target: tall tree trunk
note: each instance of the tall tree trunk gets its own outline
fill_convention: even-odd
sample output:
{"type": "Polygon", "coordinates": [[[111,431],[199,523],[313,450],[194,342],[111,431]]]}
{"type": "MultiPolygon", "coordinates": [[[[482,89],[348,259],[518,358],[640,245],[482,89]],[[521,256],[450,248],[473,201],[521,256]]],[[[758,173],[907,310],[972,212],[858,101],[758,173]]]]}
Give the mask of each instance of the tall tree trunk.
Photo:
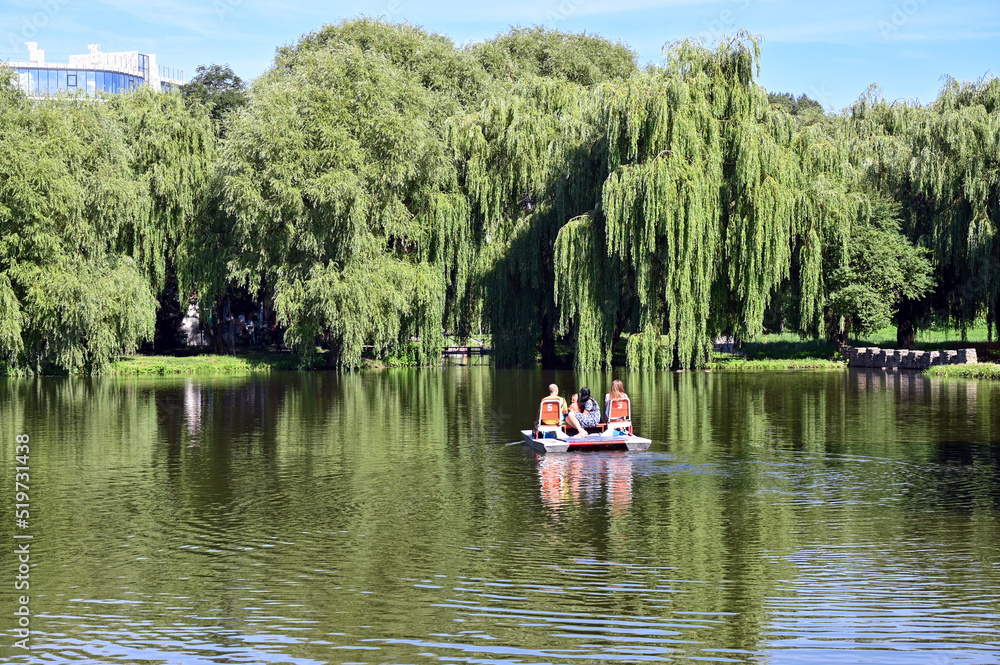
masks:
{"type": "Polygon", "coordinates": [[[555,348],[555,331],[549,320],[548,315],[542,318],[541,329],[541,361],[543,369],[550,369],[556,367],[558,360],[555,348]]]}
{"type": "Polygon", "coordinates": [[[897,316],[897,348],[902,349],[913,349],[915,342],[915,333],[914,326],[915,312],[914,304],[909,300],[904,300],[901,304],[897,316]]]}
{"type": "Polygon", "coordinates": [[[989,303],[987,307],[986,317],[987,329],[987,342],[992,343],[994,339],[993,335],[994,327],[996,327],[998,332],[998,337],[1000,337],[1000,325],[997,325],[997,312],[1000,307],[1000,293],[998,293],[996,299],[996,303],[989,303]]]}
{"type": "Polygon", "coordinates": [[[158,302],[152,346],[154,353],[162,354],[175,352],[179,348],[178,335],[185,312],[182,308],[176,271],[172,261],[168,261],[166,265],[166,276],[163,289],[157,296],[158,302]]]}
{"type": "Polygon", "coordinates": [[[835,339],[841,349],[842,348],[848,346],[849,342],[849,337],[852,327],[852,321],[850,317],[844,317],[843,322],[836,334],[835,339]]]}
{"type": "Polygon", "coordinates": [[[325,365],[327,369],[333,370],[338,368],[340,353],[340,347],[335,344],[329,332],[326,332],[325,335],[328,352],[326,356],[326,361],[325,365]]]}

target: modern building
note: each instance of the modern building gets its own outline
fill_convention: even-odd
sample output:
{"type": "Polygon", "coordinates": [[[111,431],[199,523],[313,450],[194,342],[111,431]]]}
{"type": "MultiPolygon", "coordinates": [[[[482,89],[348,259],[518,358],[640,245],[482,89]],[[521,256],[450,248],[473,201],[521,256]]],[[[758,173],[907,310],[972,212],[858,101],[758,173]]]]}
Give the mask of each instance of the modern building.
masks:
{"type": "Polygon", "coordinates": [[[82,91],[90,95],[101,93],[118,93],[133,90],[142,85],[148,85],[156,91],[168,91],[184,84],[183,72],[156,66],[156,55],[148,55],[133,51],[103,53],[98,43],[89,45],[89,54],[71,55],[68,63],[46,63],[44,50],[39,50],[37,42],[26,42],[29,52],[28,62],[9,62],[5,63],[16,73],[19,86],[31,97],[44,97],[65,91],[72,93],[82,91]]]}

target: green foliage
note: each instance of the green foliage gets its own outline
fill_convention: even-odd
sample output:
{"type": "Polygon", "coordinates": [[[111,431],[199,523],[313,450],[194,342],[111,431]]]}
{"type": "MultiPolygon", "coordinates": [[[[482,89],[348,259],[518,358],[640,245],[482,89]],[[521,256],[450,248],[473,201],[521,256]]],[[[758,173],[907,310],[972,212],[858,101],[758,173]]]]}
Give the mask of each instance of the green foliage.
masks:
{"type": "Polygon", "coordinates": [[[443,335],[491,334],[497,364],[524,365],[554,361],[557,343],[573,347],[579,369],[606,368],[617,345],[633,369],[702,367],[709,359],[713,336],[755,339],[767,324],[816,337],[851,326],[866,333],[914,316],[963,328],[985,318],[990,336],[1000,302],[1000,245],[995,241],[1000,203],[1000,85],[994,77],[963,85],[950,80],[932,105],[888,104],[871,88],[843,115],[829,115],[806,95],[770,94],[756,83],[760,53],[756,40],[742,32],[712,48],[686,41],[671,45],[665,65],[639,70],[629,48],[594,36],[521,27],[465,48],[415,26],[360,19],[327,26],[278,51],[273,66],[247,90],[228,67],[204,66],[178,96],[144,90],[88,103],[65,99],[30,103],[8,77],[0,76],[0,292],[0,361],[6,370],[96,370],[148,338],[156,298],[175,269],[181,297],[197,288],[206,305],[239,288],[273,302],[287,339],[307,362],[357,368],[363,356],[428,362],[439,354],[443,335]]]}
{"type": "Polygon", "coordinates": [[[822,115],[824,111],[823,107],[819,102],[814,100],[803,94],[797,98],[793,95],[789,93],[768,93],[768,100],[770,104],[783,110],[790,115],[795,116],[809,116],[822,115]]]}
{"type": "Polygon", "coordinates": [[[1000,80],[992,76],[973,83],[961,83],[948,79],[937,100],[926,108],[910,103],[887,103],[873,87],[853,105],[847,118],[860,161],[866,165],[868,178],[903,205],[903,232],[913,242],[931,250],[937,287],[934,294],[916,308],[932,320],[956,323],[963,331],[983,313],[993,323],[1000,303],[1000,248],[995,241],[1000,215],[1000,80]]]}
{"type": "Polygon", "coordinates": [[[6,63],[0,62],[0,101],[7,103],[17,100],[22,100],[25,94],[17,84],[17,74],[6,63]]]}
{"type": "Polygon", "coordinates": [[[529,76],[556,79],[589,86],[612,79],[625,79],[637,73],[636,54],[624,44],[610,42],[595,35],[562,33],[536,26],[529,28],[515,28],[486,42],[474,45],[472,51],[490,75],[501,80],[516,81],[529,76]]]}
{"type": "MultiPolygon", "coordinates": [[[[741,34],[713,51],[687,41],[672,46],[666,68],[649,70],[622,82],[600,85],[593,94],[598,135],[605,137],[599,153],[608,171],[598,202],[607,251],[605,265],[559,266],[558,270],[589,271],[590,283],[602,270],[634,289],[634,298],[620,299],[616,318],[635,324],[627,346],[629,366],[641,368],[700,366],[707,360],[713,334],[727,328],[747,338],[759,330],[769,295],[788,273],[796,198],[794,162],[785,155],[792,142],[787,116],[771,113],[764,91],[753,83],[759,54],[755,40],[741,34]]],[[[607,358],[602,354],[579,350],[577,358],[607,358]]]]}
{"type": "Polygon", "coordinates": [[[604,262],[603,238],[588,215],[568,223],[561,229],[557,241],[555,258],[556,274],[555,296],[560,305],[560,328],[568,330],[572,320],[577,328],[576,362],[579,367],[610,367],[614,335],[616,297],[620,290],[617,281],[610,275],[572,269],[581,266],[602,266],[604,262]]]}
{"type": "Polygon", "coordinates": [[[222,123],[228,114],[245,107],[248,101],[245,82],[227,65],[223,66],[214,63],[207,66],[201,65],[197,67],[195,78],[180,87],[180,94],[187,105],[202,105],[216,123],[222,123]]]}
{"type": "Polygon", "coordinates": [[[0,361],[7,371],[100,371],[115,355],[133,352],[152,333],[156,304],[154,293],[162,282],[165,262],[183,240],[183,228],[206,172],[212,137],[205,120],[187,113],[177,98],[142,90],[94,104],[60,99],[32,102],[14,93],[0,95],[0,297],[4,313],[0,331],[0,361]]]}
{"type": "Polygon", "coordinates": [[[876,198],[871,215],[854,226],[848,244],[846,260],[842,262],[840,255],[834,258],[835,266],[827,269],[830,292],[828,298],[830,311],[837,321],[839,330],[845,328],[844,320],[851,320],[854,329],[863,334],[869,334],[889,325],[899,304],[904,298],[915,300],[922,298],[933,286],[931,262],[926,258],[927,251],[913,246],[899,231],[898,204],[876,198]]]}
{"type": "Polygon", "coordinates": [[[994,380],[1000,380],[1000,364],[992,363],[979,363],[968,365],[957,365],[935,366],[923,371],[925,375],[933,377],[939,377],[994,380]]]}
{"type": "Polygon", "coordinates": [[[328,27],[304,38],[297,47],[280,50],[274,67],[253,84],[249,108],[234,118],[224,147],[221,188],[223,208],[232,220],[236,252],[229,263],[230,276],[256,292],[271,286],[280,320],[288,326],[286,339],[308,353],[317,337],[325,339],[332,351],[330,358],[345,367],[358,366],[365,343],[385,354],[412,337],[420,338],[423,357],[439,353],[447,279],[462,285],[468,272],[468,253],[461,238],[465,207],[457,193],[457,173],[445,147],[443,119],[455,114],[471,80],[475,65],[446,40],[406,26],[392,28],[373,20],[328,27]],[[451,81],[443,81],[449,61],[455,65],[451,81]]]}
{"type": "Polygon", "coordinates": [[[178,94],[157,94],[144,87],[133,93],[108,97],[108,108],[122,132],[130,158],[131,186],[139,189],[143,211],[137,220],[119,236],[119,246],[136,260],[150,279],[154,290],[159,291],[163,286],[168,261],[175,260],[182,275],[194,271],[186,262],[192,234],[192,219],[205,191],[216,156],[216,138],[205,110],[199,108],[187,109],[178,94]]]}

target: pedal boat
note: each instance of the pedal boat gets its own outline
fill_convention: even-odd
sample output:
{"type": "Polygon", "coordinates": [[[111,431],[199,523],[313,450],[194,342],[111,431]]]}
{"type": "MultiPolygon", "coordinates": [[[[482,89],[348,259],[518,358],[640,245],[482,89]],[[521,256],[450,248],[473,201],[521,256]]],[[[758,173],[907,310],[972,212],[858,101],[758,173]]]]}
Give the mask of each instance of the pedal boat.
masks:
{"type": "Polygon", "coordinates": [[[648,450],[652,440],[625,433],[619,434],[596,431],[585,437],[571,437],[562,432],[545,432],[537,433],[532,430],[523,430],[522,433],[525,443],[535,451],[545,453],[562,453],[576,451],[620,449],[626,449],[631,452],[640,452],[648,450]]]}
{"type": "Polygon", "coordinates": [[[521,430],[525,443],[538,452],[551,453],[562,453],[572,451],[607,449],[626,449],[630,451],[640,452],[648,450],[651,440],[634,435],[631,419],[630,401],[627,397],[617,398],[610,401],[608,423],[589,428],[587,437],[574,437],[567,434],[563,424],[543,424],[547,423],[560,423],[562,418],[561,401],[558,397],[542,399],[535,427],[531,430],[521,430]]]}

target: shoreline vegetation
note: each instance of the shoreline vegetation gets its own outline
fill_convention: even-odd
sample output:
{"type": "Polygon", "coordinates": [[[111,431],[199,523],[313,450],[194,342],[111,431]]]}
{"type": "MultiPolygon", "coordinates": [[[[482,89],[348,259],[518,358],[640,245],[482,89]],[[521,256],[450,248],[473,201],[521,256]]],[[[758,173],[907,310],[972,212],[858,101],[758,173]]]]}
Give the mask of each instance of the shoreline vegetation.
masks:
{"type": "Polygon", "coordinates": [[[836,370],[845,369],[846,365],[843,361],[815,358],[788,358],[784,359],[766,358],[754,359],[736,356],[716,358],[708,363],[705,370],[750,372],[771,371],[820,370],[836,370]]]}
{"type": "MultiPolygon", "coordinates": [[[[321,370],[326,368],[305,366],[297,355],[288,353],[256,353],[245,356],[225,356],[209,354],[186,357],[164,356],[134,356],[113,361],[99,376],[171,376],[184,375],[195,376],[228,375],[321,370]]],[[[818,358],[753,358],[724,354],[716,357],[705,366],[704,371],[723,372],[825,371],[846,370],[846,364],[841,360],[818,358]]],[[[1000,380],[1000,363],[981,362],[975,365],[939,366],[922,371],[925,376],[939,378],[955,378],[989,380],[1000,380]]],[[[420,367],[415,365],[393,364],[383,361],[367,361],[363,368],[373,370],[420,367]]]]}
{"type": "Polygon", "coordinates": [[[0,375],[238,373],[317,367],[345,369],[438,365],[447,335],[490,338],[490,362],[498,367],[572,367],[580,371],[829,368],[845,343],[886,348],[972,340],[993,341],[1000,318],[1000,253],[988,230],[999,225],[1000,78],[990,74],[974,82],[946,78],[937,98],[927,103],[888,100],[874,85],[838,113],[811,99],[766,90],[758,80],[763,62],[758,38],[740,29],[710,45],[694,39],[672,42],[659,65],[643,67],[629,46],[585,33],[516,27],[482,41],[463,44],[413,25],[361,18],[325,25],[276,50],[272,66],[247,85],[227,67],[204,67],[179,91],[161,94],[148,88],[100,97],[36,95],[0,63],[0,375]],[[739,339],[738,358],[721,358],[712,352],[720,335],[739,339]],[[949,331],[951,339],[920,339],[916,332],[936,326],[949,331]],[[195,342],[231,356],[190,356],[195,342]],[[787,331],[802,337],[757,341],[764,331],[787,331]],[[274,359],[251,350],[293,350],[274,359]],[[139,349],[182,359],[133,356],[139,349]]]}
{"type": "Polygon", "coordinates": [[[176,356],[145,356],[137,355],[112,361],[106,370],[98,375],[180,375],[244,374],[277,371],[293,371],[304,369],[297,355],[289,353],[253,353],[245,355],[231,356],[227,355],[205,354],[184,357],[176,356]]]}
{"type": "MultiPolygon", "coordinates": [[[[257,351],[235,355],[196,354],[192,355],[134,355],[113,360],[99,375],[130,376],[225,375],[261,373],[277,371],[308,371],[325,369],[324,352],[320,350],[311,361],[299,354],[287,351],[257,351]]],[[[802,371],[829,371],[846,369],[846,364],[834,343],[820,340],[804,340],[790,334],[771,334],[741,345],[736,353],[715,352],[703,369],[707,371],[734,372],[802,371]]],[[[995,356],[981,357],[979,364],[932,367],[922,373],[930,377],[1000,380],[1000,366],[995,356]]],[[[928,330],[918,335],[918,348],[924,350],[947,349],[980,345],[986,339],[985,330],[969,329],[968,342],[955,341],[955,330],[928,330]]],[[[434,367],[438,364],[421,364],[414,353],[382,358],[364,358],[361,368],[371,370],[401,368],[434,367]]],[[[858,346],[890,346],[891,329],[887,329],[864,340],[851,340],[858,346]]],[[[573,366],[571,350],[564,347],[561,366],[569,369],[573,366]]],[[[459,345],[457,340],[449,338],[448,345],[459,345]]]]}
{"type": "Polygon", "coordinates": [[[981,362],[977,364],[963,365],[937,366],[923,371],[925,376],[940,378],[955,378],[989,380],[1000,380],[1000,364],[996,363],[981,362]]]}

